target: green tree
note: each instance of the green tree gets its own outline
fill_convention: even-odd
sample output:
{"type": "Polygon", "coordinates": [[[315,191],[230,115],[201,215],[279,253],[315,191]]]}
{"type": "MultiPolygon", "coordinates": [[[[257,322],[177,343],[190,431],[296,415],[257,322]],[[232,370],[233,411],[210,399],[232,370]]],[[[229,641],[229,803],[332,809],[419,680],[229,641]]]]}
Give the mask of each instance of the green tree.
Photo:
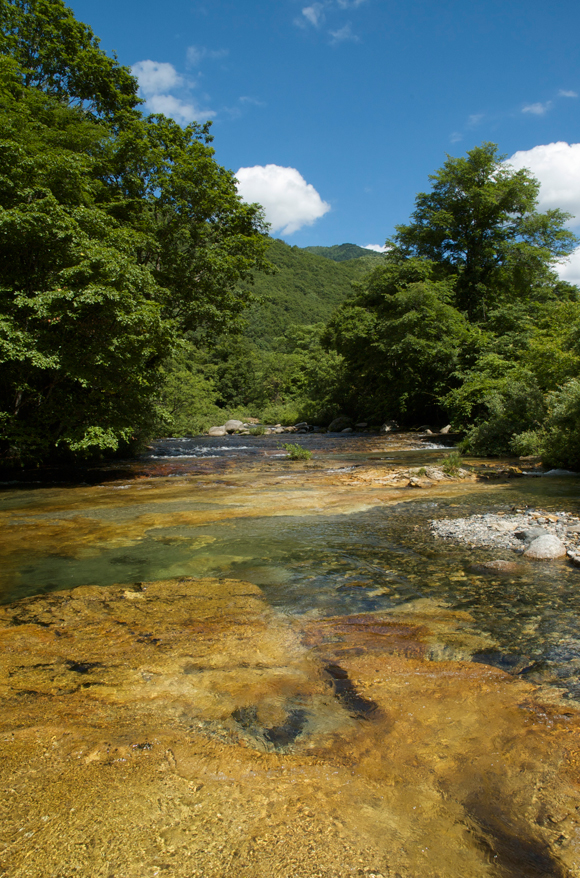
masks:
{"type": "Polygon", "coordinates": [[[327,327],[323,342],[345,358],[346,406],[358,417],[376,420],[397,416],[407,422],[442,417],[440,398],[449,389],[465,348],[478,342],[478,333],[470,328],[463,315],[452,306],[454,279],[437,279],[437,265],[427,260],[416,258],[402,259],[395,255],[388,258],[359,284],[357,293],[339,309],[327,327]]]}
{"type": "Polygon", "coordinates": [[[138,85],[129,68],[123,66],[100,49],[98,40],[89,27],[76,19],[71,9],[61,0],[0,0],[0,54],[13,58],[16,63],[20,81],[26,86],[40,89],[71,105],[80,105],[92,113],[112,117],[123,112],[131,112],[140,102],[137,93],[138,85]]]}
{"type": "Polygon", "coordinates": [[[466,312],[471,320],[481,320],[499,302],[507,300],[523,301],[546,295],[557,288],[557,279],[552,270],[556,260],[570,253],[577,243],[575,236],[563,227],[569,215],[559,210],[550,210],[543,214],[536,211],[540,184],[524,169],[516,171],[505,164],[495,144],[486,143],[469,151],[465,157],[448,157],[442,168],[430,177],[433,184],[430,193],[418,193],[411,223],[399,226],[393,243],[403,255],[427,258],[457,278],[455,290],[457,307],[466,312]]]}
{"type": "MultiPolygon", "coordinates": [[[[128,91],[127,101],[105,101],[90,58],[103,59],[96,42],[72,61],[59,44],[58,27],[47,31],[41,49],[30,49],[38,63],[31,87],[27,72],[17,64],[18,51],[44,24],[44,13],[72,13],[59,3],[0,2],[1,14],[25,15],[26,29],[17,32],[8,55],[0,59],[0,343],[2,374],[0,385],[0,451],[11,460],[43,460],[57,452],[91,453],[143,438],[155,429],[162,362],[186,332],[202,340],[235,325],[251,297],[248,285],[254,269],[265,267],[266,230],[259,207],[244,205],[238,197],[233,174],[216,164],[208,127],[196,124],[183,128],[159,115],[142,120],[128,91]],[[52,56],[70,76],[55,74],[49,62],[52,56]]],[[[119,93],[118,64],[99,66],[99,76],[111,75],[111,95],[119,93]]]]}

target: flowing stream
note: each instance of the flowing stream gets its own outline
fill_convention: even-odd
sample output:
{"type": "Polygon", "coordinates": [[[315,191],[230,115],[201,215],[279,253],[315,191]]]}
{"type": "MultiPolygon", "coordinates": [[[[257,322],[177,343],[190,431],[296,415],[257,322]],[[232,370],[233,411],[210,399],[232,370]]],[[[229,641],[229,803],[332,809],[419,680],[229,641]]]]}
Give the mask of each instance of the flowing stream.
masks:
{"type": "MultiPolygon", "coordinates": [[[[580,480],[574,476],[502,478],[483,482],[450,480],[423,490],[388,482],[389,473],[438,463],[447,451],[411,436],[290,436],[314,452],[311,462],[289,462],[277,437],[199,438],[159,442],[139,461],[84,472],[82,484],[55,472],[54,481],[4,485],[0,494],[2,602],[11,619],[7,634],[30,629],[32,641],[4,648],[23,651],[2,693],[14,707],[2,730],[14,741],[14,728],[41,728],[35,705],[56,713],[47,724],[74,739],[85,705],[64,716],[66,698],[91,698],[119,706],[129,683],[105,674],[133,659],[108,658],[104,633],[100,648],[59,615],[70,595],[79,595],[79,617],[99,600],[103,619],[122,619],[115,602],[125,595],[148,594],[149,583],[209,582],[198,602],[225,601],[245,582],[255,590],[240,593],[241,616],[203,654],[175,668],[138,659],[139,672],[194,683],[196,709],[182,711],[183,689],[166,682],[162,697],[175,741],[161,747],[170,764],[166,774],[188,783],[188,818],[156,815],[157,848],[128,832],[129,841],[103,854],[103,838],[119,830],[121,805],[95,830],[85,853],[58,852],[58,834],[23,844],[11,817],[4,876],[68,875],[285,876],[487,876],[579,875],[575,784],[560,777],[563,754],[575,752],[580,694],[580,569],[566,561],[536,562],[521,559],[509,574],[480,568],[484,561],[513,558],[508,549],[474,548],[433,536],[431,520],[524,509],[580,514],[580,480]],[[242,679],[254,660],[238,650],[241,625],[247,638],[272,637],[277,646],[254,645],[260,682],[242,679]],[[197,734],[214,750],[195,767],[185,751],[197,734]],[[255,797],[266,842],[244,823],[255,797]],[[43,656],[43,650],[60,649],[66,638],[77,638],[75,650],[43,656]],[[267,767],[242,763],[250,751],[270,760],[267,767]],[[454,744],[447,726],[470,723],[454,744]],[[226,803],[234,786],[240,825],[226,803]],[[60,682],[64,672],[83,681],[79,689],[60,682]],[[413,728],[405,726],[423,710],[430,715],[413,728]],[[195,845],[184,824],[198,826],[195,845]],[[30,676],[15,695],[19,672],[30,676]],[[238,646],[225,649],[235,627],[238,646]],[[195,681],[212,668],[212,683],[195,681]],[[473,767],[489,745],[485,766],[473,767]],[[219,760],[239,766],[228,774],[219,760]],[[54,646],[46,640],[56,624],[54,646]]],[[[106,766],[94,729],[123,725],[116,717],[95,719],[62,757],[65,777],[72,765],[106,766]]],[[[119,622],[151,651],[169,643],[170,608],[165,619],[119,622]]],[[[61,831],[65,806],[50,784],[39,802],[28,787],[29,806],[61,831]]],[[[151,694],[145,701],[131,692],[132,726],[161,741],[165,732],[152,731],[151,694]]],[[[144,761],[156,744],[135,734],[128,752],[144,761]]],[[[37,773],[33,756],[10,750],[13,789],[25,758],[37,773]]],[[[180,640],[162,658],[175,663],[180,640]]],[[[225,608],[202,618],[230,618],[225,608]]],[[[196,637],[207,640],[209,628],[201,623],[196,637]]],[[[178,586],[161,586],[164,602],[178,586]]],[[[78,808],[69,789],[66,807],[78,808]]],[[[104,624],[94,616],[84,626],[104,624]]]]}

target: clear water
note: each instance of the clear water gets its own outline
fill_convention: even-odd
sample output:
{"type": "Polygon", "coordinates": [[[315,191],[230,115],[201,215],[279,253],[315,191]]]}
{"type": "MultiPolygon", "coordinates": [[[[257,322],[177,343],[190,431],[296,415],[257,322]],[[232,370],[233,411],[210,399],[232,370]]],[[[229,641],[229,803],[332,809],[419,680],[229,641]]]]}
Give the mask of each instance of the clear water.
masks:
{"type": "MultiPolygon", "coordinates": [[[[164,440],[142,461],[127,468],[127,479],[98,485],[6,488],[0,498],[6,534],[0,559],[5,572],[2,601],[88,584],[106,585],[189,576],[233,577],[259,584],[271,604],[284,614],[329,616],[385,610],[424,598],[472,614],[476,628],[496,644],[473,658],[538,681],[564,687],[572,698],[580,698],[580,571],[565,562],[536,563],[519,560],[518,572],[505,575],[473,571],[474,563],[510,555],[458,545],[433,537],[428,521],[527,506],[580,513],[579,478],[522,478],[484,490],[467,485],[460,496],[444,497],[419,492],[417,498],[348,514],[283,515],[285,498],[306,472],[296,467],[284,469],[279,438],[229,437],[222,439],[164,440]],[[259,494],[261,478],[279,474],[278,509],[257,508],[255,515],[224,517],[235,505],[240,482],[228,482],[228,473],[238,476],[243,470],[259,494]],[[188,478],[200,460],[208,463],[207,480],[188,478]],[[183,523],[183,513],[197,515],[196,523],[183,523]],[[171,484],[158,476],[182,477],[171,484]]],[[[395,439],[321,436],[281,437],[283,441],[297,441],[315,450],[314,473],[348,472],[365,462],[417,466],[441,459],[441,450],[422,447],[402,451],[395,439]]]]}

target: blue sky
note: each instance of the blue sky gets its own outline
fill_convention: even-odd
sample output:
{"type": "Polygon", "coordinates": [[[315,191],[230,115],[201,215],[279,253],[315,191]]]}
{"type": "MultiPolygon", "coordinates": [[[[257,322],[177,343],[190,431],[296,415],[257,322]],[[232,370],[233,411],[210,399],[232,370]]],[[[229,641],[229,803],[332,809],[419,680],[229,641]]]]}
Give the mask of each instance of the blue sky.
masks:
{"type": "Polygon", "coordinates": [[[542,207],[561,205],[580,216],[580,3],[569,0],[546,4],[545,0],[407,0],[396,4],[388,0],[168,0],[162,3],[151,0],[73,0],[70,4],[78,18],[91,25],[106,51],[116,50],[120,61],[135,68],[150,109],[163,111],[180,121],[212,119],[217,161],[241,175],[242,191],[265,203],[277,236],[297,245],[351,243],[380,245],[391,235],[395,224],[408,220],[417,191],[428,189],[428,175],[441,166],[447,153],[457,155],[489,139],[518,164],[531,167],[542,182],[542,207]]]}

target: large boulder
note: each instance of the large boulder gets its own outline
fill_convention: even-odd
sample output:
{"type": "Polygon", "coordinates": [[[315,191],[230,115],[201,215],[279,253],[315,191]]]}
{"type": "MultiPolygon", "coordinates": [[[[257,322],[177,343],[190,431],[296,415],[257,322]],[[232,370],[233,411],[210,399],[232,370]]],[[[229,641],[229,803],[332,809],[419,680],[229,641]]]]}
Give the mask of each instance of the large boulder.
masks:
{"type": "Polygon", "coordinates": [[[226,422],[224,426],[227,433],[233,433],[240,429],[244,426],[244,423],[239,420],[231,419],[226,422]]]}
{"type": "Polygon", "coordinates": [[[212,426],[208,431],[208,436],[214,436],[218,437],[225,436],[227,432],[225,426],[212,426]]]}
{"type": "Polygon", "coordinates": [[[566,556],[566,547],[562,541],[557,537],[551,534],[546,534],[533,539],[523,554],[526,557],[535,560],[551,560],[561,558],[566,556]]]}
{"type": "Polygon", "coordinates": [[[328,428],[328,432],[342,432],[343,430],[352,426],[353,422],[351,418],[344,416],[339,416],[333,420],[330,424],[328,428]]]}

